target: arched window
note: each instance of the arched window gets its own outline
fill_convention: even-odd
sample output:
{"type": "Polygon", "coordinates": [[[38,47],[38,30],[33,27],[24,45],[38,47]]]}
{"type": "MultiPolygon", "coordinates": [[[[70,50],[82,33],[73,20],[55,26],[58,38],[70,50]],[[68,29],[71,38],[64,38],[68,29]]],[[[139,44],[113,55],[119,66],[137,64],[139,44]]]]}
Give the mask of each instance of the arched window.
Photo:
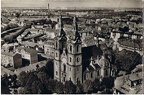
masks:
{"type": "Polygon", "coordinates": [[[98,73],[100,73],[98,69],[97,72],[97,76],[101,75],[98,73]]]}
{"type": "Polygon", "coordinates": [[[72,46],[70,44],[70,52],[72,52],[72,46]]]}
{"type": "Polygon", "coordinates": [[[78,56],[77,58],[77,62],[81,61],[80,60],[78,56]]]}
{"type": "Polygon", "coordinates": [[[58,57],[57,53],[56,52],[56,57],[58,57]]]}
{"type": "Polygon", "coordinates": [[[84,80],[86,80],[86,74],[84,74],[84,80]]]}
{"type": "Polygon", "coordinates": [[[58,46],[56,41],[56,43],[56,49],[58,46]]]}
{"type": "Polygon", "coordinates": [[[72,59],[71,58],[70,56],[70,63],[72,59]]]}
{"type": "Polygon", "coordinates": [[[93,78],[93,73],[91,71],[91,78],[93,78]]]}
{"type": "Polygon", "coordinates": [[[79,45],[77,45],[77,52],[79,52],[79,45]]]}
{"type": "Polygon", "coordinates": [[[64,72],[66,72],[66,65],[64,63],[63,68],[64,72]]]}
{"type": "Polygon", "coordinates": [[[58,75],[58,72],[56,70],[56,75],[58,75]]]}
{"type": "Polygon", "coordinates": [[[63,79],[64,83],[66,79],[64,76],[63,79]]]}
{"type": "Polygon", "coordinates": [[[80,81],[78,77],[77,80],[77,84],[81,82],[80,81]]]}

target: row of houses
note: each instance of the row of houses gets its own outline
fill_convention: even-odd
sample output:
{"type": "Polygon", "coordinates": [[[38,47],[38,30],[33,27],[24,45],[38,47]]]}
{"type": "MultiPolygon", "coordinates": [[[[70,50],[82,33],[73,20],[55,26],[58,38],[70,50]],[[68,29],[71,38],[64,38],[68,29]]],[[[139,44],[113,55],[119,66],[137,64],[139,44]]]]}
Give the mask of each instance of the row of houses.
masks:
{"type": "Polygon", "coordinates": [[[16,47],[15,50],[11,51],[7,50],[8,51],[5,50],[1,52],[1,58],[2,56],[1,60],[2,66],[7,67],[14,67],[15,68],[22,67],[25,63],[24,64],[22,60],[24,60],[22,59],[28,60],[30,64],[34,64],[34,63],[38,62],[38,54],[36,50],[24,47],[16,47]]]}

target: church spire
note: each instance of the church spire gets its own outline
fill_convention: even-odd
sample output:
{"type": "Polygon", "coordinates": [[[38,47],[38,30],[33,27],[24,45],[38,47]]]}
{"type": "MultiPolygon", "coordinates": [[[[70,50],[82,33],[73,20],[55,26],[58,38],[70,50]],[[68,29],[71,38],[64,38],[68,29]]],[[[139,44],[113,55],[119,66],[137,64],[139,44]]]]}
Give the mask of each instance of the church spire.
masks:
{"type": "Polygon", "coordinates": [[[62,17],[61,13],[58,20],[59,31],[59,35],[58,35],[61,39],[62,40],[66,40],[66,34],[64,30],[63,29],[62,17]]]}
{"type": "Polygon", "coordinates": [[[74,39],[75,40],[80,40],[80,35],[78,31],[78,30],[77,17],[75,16],[73,20],[73,25],[75,34],[73,35],[75,36],[74,39]]]}
{"type": "Polygon", "coordinates": [[[58,20],[59,29],[63,29],[62,17],[61,13],[58,20]]]}

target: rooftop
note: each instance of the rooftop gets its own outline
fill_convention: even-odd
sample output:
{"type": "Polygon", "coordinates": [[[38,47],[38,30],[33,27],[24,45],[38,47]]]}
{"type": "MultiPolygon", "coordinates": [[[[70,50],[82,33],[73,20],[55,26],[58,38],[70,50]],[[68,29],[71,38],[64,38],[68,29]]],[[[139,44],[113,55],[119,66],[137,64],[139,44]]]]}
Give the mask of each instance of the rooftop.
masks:
{"type": "Polygon", "coordinates": [[[30,66],[24,66],[26,67],[19,68],[14,71],[15,74],[18,75],[23,71],[26,71],[24,72],[29,71],[36,70],[37,68],[37,64],[39,67],[40,68],[46,65],[47,62],[45,61],[41,61],[33,64],[28,65],[30,66]]]}
{"type": "Polygon", "coordinates": [[[2,66],[1,67],[1,76],[5,75],[3,74],[14,75],[14,72],[9,70],[10,69],[7,69],[2,66]]]}
{"type": "Polygon", "coordinates": [[[2,50],[1,54],[4,55],[11,56],[12,58],[15,54],[16,53],[10,52],[3,52],[2,50]]]}
{"type": "Polygon", "coordinates": [[[30,48],[22,47],[17,47],[17,49],[22,50],[23,49],[27,52],[31,54],[32,53],[38,52],[35,50],[30,48]]]}

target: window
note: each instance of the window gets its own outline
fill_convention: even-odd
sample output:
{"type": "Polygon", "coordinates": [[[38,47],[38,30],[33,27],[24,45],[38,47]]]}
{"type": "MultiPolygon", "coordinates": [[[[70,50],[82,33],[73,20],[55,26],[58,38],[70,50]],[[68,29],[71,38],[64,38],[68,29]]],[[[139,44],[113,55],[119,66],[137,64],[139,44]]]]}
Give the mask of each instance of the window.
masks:
{"type": "Polygon", "coordinates": [[[56,49],[58,45],[57,46],[57,41],[56,44],[56,49]]]}
{"type": "Polygon", "coordinates": [[[70,70],[71,72],[71,67],[70,70]]]}
{"type": "Polygon", "coordinates": [[[78,77],[77,80],[77,84],[81,82],[80,81],[78,77]]]}
{"type": "Polygon", "coordinates": [[[70,44],[70,52],[72,52],[72,46],[70,44]]]}
{"type": "Polygon", "coordinates": [[[86,80],[86,74],[84,74],[84,80],[86,80]]]}
{"type": "Polygon", "coordinates": [[[65,82],[65,77],[63,77],[63,81],[65,82]]]}
{"type": "Polygon", "coordinates": [[[58,75],[58,72],[56,70],[56,75],[58,75]]]}
{"type": "Polygon", "coordinates": [[[91,78],[93,78],[93,73],[91,71],[91,78]]]}
{"type": "Polygon", "coordinates": [[[58,57],[57,54],[56,52],[56,57],[58,57]]]}
{"type": "Polygon", "coordinates": [[[79,71],[79,68],[77,66],[77,71],[79,71]]]}
{"type": "Polygon", "coordinates": [[[77,52],[79,52],[79,45],[77,45],[77,52]]]}
{"type": "Polygon", "coordinates": [[[78,58],[80,57],[77,57],[77,61],[78,63],[80,59],[78,58]]]}
{"type": "Polygon", "coordinates": [[[66,72],[66,65],[64,63],[63,68],[64,72],[66,72]]]}
{"type": "Polygon", "coordinates": [[[71,58],[70,56],[70,63],[72,59],[71,58]]]}
{"type": "Polygon", "coordinates": [[[97,76],[101,75],[99,74],[99,70],[97,70],[97,76]]]}
{"type": "Polygon", "coordinates": [[[47,53],[49,53],[49,49],[47,49],[47,53]]]}
{"type": "Polygon", "coordinates": [[[108,71],[106,70],[105,69],[105,74],[108,75],[108,71]]]}

